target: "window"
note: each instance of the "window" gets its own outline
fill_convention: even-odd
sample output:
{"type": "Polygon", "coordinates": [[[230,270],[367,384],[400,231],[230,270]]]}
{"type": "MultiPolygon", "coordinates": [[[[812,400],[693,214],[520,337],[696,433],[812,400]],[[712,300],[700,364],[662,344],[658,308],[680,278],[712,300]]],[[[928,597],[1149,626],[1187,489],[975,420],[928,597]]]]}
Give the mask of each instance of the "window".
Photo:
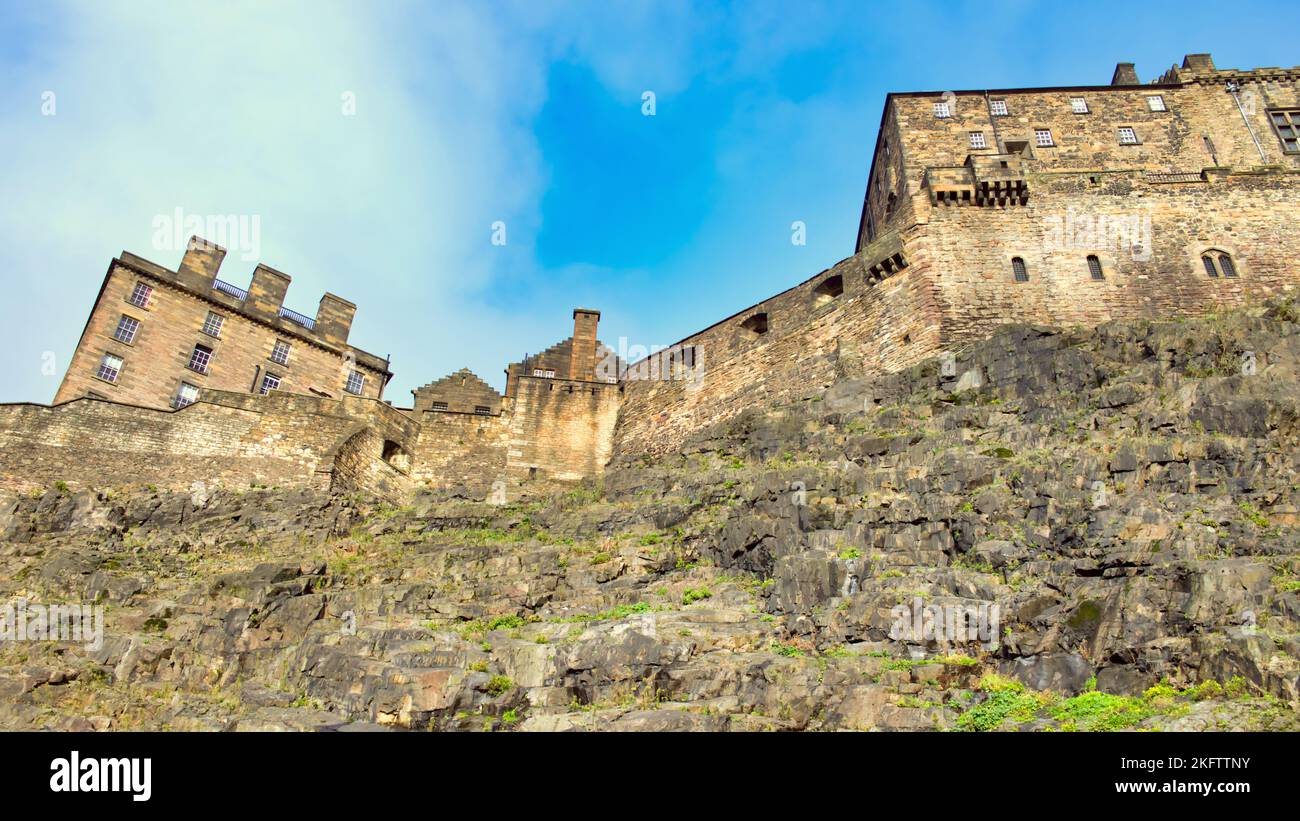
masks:
{"type": "Polygon", "coordinates": [[[153,291],[153,288],[141,282],[137,282],[128,301],[132,304],[142,308],[148,308],[153,291]]]}
{"type": "MultiPolygon", "coordinates": [[[[843,291],[843,280],[842,275],[836,275],[827,278],[817,285],[813,291],[815,304],[820,305],[827,303],[842,295],[843,291]]],[[[691,349],[693,361],[694,349],[691,349]]]]}
{"type": "Polygon", "coordinates": [[[348,393],[359,395],[363,392],[365,379],[363,374],[355,370],[350,370],[344,388],[348,393]]]}
{"type": "Polygon", "coordinates": [[[448,411],[448,403],[443,401],[434,401],[431,405],[431,409],[437,411],[448,411]]]}
{"type": "Polygon", "coordinates": [[[1034,129],[1035,139],[1035,144],[1039,147],[1050,147],[1054,145],[1053,138],[1050,129],[1034,129]]]}
{"type": "Polygon", "coordinates": [[[980,131],[975,131],[973,132],[969,132],[969,144],[972,149],[983,149],[987,147],[984,134],[980,131]]]}
{"type": "Polygon", "coordinates": [[[1025,264],[1022,258],[1015,256],[1012,260],[1012,265],[1014,281],[1019,282],[1028,282],[1029,278],[1025,264]]]}
{"type": "Polygon", "coordinates": [[[1271,122],[1281,142],[1285,153],[1300,153],[1300,110],[1291,110],[1287,111],[1273,111],[1269,112],[1271,122]]]}
{"type": "Polygon", "coordinates": [[[192,370],[202,374],[207,374],[212,356],[212,349],[205,346],[196,344],[187,367],[192,370]]]}
{"type": "Polygon", "coordinates": [[[1212,278],[1217,278],[1219,275],[1212,255],[1208,254],[1202,255],[1202,261],[1207,275],[1212,278]]]}
{"type": "Polygon", "coordinates": [[[550,369],[545,369],[535,368],[532,373],[533,377],[548,378],[555,378],[555,371],[550,369]]]}
{"type": "Polygon", "coordinates": [[[286,365],[288,362],[290,347],[289,343],[282,340],[277,340],[274,344],[270,359],[277,364],[286,365]]]}
{"type": "Polygon", "coordinates": [[[947,101],[935,102],[933,108],[935,117],[940,118],[947,118],[951,116],[950,106],[947,101]]]}
{"type": "Polygon", "coordinates": [[[120,357],[110,354],[104,354],[98,367],[96,373],[97,377],[107,382],[116,383],[123,365],[123,361],[120,357]]]}
{"type": "Polygon", "coordinates": [[[885,209],[885,216],[888,220],[892,215],[895,208],[897,199],[896,194],[891,192],[888,196],[885,209]]]}
{"type": "Polygon", "coordinates": [[[476,415],[491,415],[491,409],[486,406],[476,406],[474,411],[476,415]]]}
{"type": "Polygon", "coordinates": [[[991,113],[995,116],[1008,116],[1009,111],[1006,100],[991,100],[990,105],[991,113]]]}
{"type": "Polygon", "coordinates": [[[177,409],[185,407],[197,401],[199,392],[198,387],[189,383],[181,382],[178,392],[173,401],[173,407],[177,409]]]}
{"type": "Polygon", "coordinates": [[[281,384],[280,377],[267,371],[263,376],[259,390],[259,394],[264,395],[268,394],[270,391],[279,389],[281,384]]]}
{"type": "Polygon", "coordinates": [[[1237,277],[1235,266],[1231,258],[1226,254],[1221,253],[1219,257],[1220,267],[1224,277],[1231,278],[1237,277]]]}
{"type": "Polygon", "coordinates": [[[1071,101],[1072,112],[1076,114],[1087,114],[1089,111],[1085,98],[1079,97],[1073,97],[1071,101]]]}
{"type": "Polygon", "coordinates": [[[766,313],[758,313],[749,317],[741,323],[741,327],[755,336],[764,335],[768,329],[768,318],[766,313]]]}
{"type": "Polygon", "coordinates": [[[214,312],[209,312],[201,329],[205,333],[211,336],[219,337],[224,320],[224,317],[214,312]]]}
{"type": "Polygon", "coordinates": [[[1134,129],[1130,127],[1122,127],[1118,129],[1119,144],[1124,145],[1135,145],[1139,142],[1134,129]]]}
{"type": "Polygon", "coordinates": [[[1161,95],[1151,95],[1146,98],[1149,110],[1153,112],[1163,112],[1167,110],[1165,103],[1161,95]]]}
{"type": "Polygon", "coordinates": [[[1102,266],[1098,257],[1090,254],[1087,258],[1087,264],[1092,280],[1105,280],[1102,266]]]}
{"type": "Polygon", "coordinates": [[[132,344],[139,327],[139,321],[127,315],[122,315],[113,336],[118,341],[128,344],[132,344]]]}

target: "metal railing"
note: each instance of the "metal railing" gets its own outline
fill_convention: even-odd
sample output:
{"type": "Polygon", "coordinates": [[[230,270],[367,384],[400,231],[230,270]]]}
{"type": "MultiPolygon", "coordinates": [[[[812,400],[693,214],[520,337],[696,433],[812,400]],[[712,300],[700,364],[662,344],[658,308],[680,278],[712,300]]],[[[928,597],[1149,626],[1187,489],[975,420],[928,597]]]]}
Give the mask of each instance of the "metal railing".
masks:
{"type": "Polygon", "coordinates": [[[247,291],[219,279],[214,279],[212,286],[214,290],[224,293],[237,299],[243,302],[247,297],[247,291]]]}
{"type": "Polygon", "coordinates": [[[279,308],[279,316],[301,325],[310,330],[314,330],[315,319],[301,314],[284,307],[279,308]]]}

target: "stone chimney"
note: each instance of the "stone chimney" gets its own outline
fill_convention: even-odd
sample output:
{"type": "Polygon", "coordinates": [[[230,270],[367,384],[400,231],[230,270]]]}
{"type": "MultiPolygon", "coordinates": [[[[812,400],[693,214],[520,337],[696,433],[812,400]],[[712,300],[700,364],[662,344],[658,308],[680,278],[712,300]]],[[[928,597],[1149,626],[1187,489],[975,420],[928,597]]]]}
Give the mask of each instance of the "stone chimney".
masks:
{"type": "Polygon", "coordinates": [[[183,284],[205,293],[211,287],[226,254],[226,250],[197,236],[191,236],[184,255],[177,271],[179,281],[183,284]]]}
{"type": "Polygon", "coordinates": [[[579,308],[574,310],[574,330],[571,345],[571,356],[569,374],[570,379],[585,381],[594,381],[597,330],[600,314],[597,310],[579,308]]]}
{"type": "Polygon", "coordinates": [[[346,344],[350,332],[350,328],[356,311],[356,304],[328,292],[321,299],[315,319],[314,330],[327,341],[339,345],[346,344]]]}
{"type": "Polygon", "coordinates": [[[1113,86],[1131,86],[1140,85],[1140,81],[1136,72],[1134,63],[1118,63],[1116,67],[1110,84],[1113,86]]]}
{"type": "Polygon", "coordinates": [[[1185,55],[1182,65],[1183,69],[1199,72],[1212,72],[1216,70],[1211,54],[1207,53],[1200,53],[1185,55]]]}

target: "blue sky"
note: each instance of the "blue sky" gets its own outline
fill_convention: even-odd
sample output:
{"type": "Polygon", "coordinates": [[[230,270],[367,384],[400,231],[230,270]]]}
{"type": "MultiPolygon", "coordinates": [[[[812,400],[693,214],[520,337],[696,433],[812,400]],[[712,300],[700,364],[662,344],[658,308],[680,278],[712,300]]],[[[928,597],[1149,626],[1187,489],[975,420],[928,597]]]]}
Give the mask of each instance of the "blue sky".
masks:
{"type": "MultiPolygon", "coordinates": [[[[850,256],[884,95],[892,91],[1106,84],[1117,61],[1133,61],[1146,82],[1190,52],[1212,52],[1219,67],[1291,66],[1300,62],[1292,36],[1300,20],[1297,3],[833,3],[357,3],[119,2],[21,4],[0,1],[0,262],[7,297],[0,305],[5,370],[0,401],[51,400],[110,259],[124,249],[174,268],[182,251],[156,242],[154,220],[164,214],[257,216],[259,260],[293,276],[287,306],[311,315],[325,289],[358,303],[352,344],[392,358],[396,377],[386,397],[406,406],[411,389],[466,365],[500,388],[503,365],[569,336],[573,306],[602,309],[601,336],[608,344],[666,345],[850,256]],[[807,245],[790,243],[792,221],[807,225],[807,245]],[[655,93],[655,116],[642,114],[645,91],[655,93]],[[505,224],[506,244],[491,242],[496,222],[505,224]],[[344,94],[356,101],[353,115],[343,114],[344,94]],[[54,116],[42,111],[53,91],[54,116]]],[[[244,287],[256,263],[231,251],[220,276],[244,287]]]]}

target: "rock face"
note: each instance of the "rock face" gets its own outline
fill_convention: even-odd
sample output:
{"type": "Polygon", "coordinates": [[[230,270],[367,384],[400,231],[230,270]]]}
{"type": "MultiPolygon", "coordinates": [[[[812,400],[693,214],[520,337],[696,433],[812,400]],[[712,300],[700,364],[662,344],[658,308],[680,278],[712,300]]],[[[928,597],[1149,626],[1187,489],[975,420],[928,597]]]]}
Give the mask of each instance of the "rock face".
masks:
{"type": "Polygon", "coordinates": [[[1281,302],[1259,310],[1196,321],[1113,324],[1088,332],[1012,327],[958,355],[955,369],[934,361],[878,381],[842,381],[793,405],[755,409],[696,436],[680,454],[613,460],[601,486],[512,488],[506,507],[460,501],[425,490],[401,508],[315,491],[168,493],[133,487],[0,498],[0,593],[7,602],[103,604],[103,642],[0,642],[0,728],[584,730],[1296,728],[1300,685],[1300,328],[1295,307],[1281,302]]]}

